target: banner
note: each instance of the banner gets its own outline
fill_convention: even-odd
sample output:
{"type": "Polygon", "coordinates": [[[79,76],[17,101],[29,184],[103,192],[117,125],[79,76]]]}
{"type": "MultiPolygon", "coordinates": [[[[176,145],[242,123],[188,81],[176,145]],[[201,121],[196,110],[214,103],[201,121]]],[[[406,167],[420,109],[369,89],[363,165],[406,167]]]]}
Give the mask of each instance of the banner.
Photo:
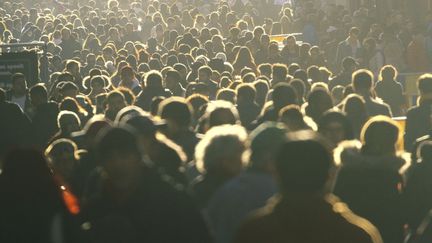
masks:
{"type": "Polygon", "coordinates": [[[25,76],[29,87],[39,82],[39,78],[38,57],[36,52],[20,52],[16,53],[0,53],[0,87],[6,89],[11,88],[11,76],[15,73],[23,73],[25,76]]]}

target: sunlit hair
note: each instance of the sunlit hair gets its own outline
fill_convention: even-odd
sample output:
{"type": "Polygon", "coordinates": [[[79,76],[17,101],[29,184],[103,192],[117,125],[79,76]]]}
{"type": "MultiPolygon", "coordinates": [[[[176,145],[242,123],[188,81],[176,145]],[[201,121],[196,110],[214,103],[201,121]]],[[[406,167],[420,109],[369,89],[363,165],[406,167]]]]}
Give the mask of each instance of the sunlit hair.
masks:
{"type": "Polygon", "coordinates": [[[319,82],[312,84],[311,89],[311,91],[313,91],[317,89],[323,89],[327,91],[327,92],[331,92],[330,91],[328,86],[329,85],[323,82],[319,82]]]}
{"type": "Polygon", "coordinates": [[[383,77],[386,76],[390,76],[394,79],[395,78],[398,76],[398,72],[396,68],[394,66],[390,65],[384,65],[380,70],[379,76],[379,80],[383,80],[383,77]]]}
{"type": "Polygon", "coordinates": [[[397,123],[390,118],[386,116],[375,116],[366,122],[362,129],[361,134],[361,141],[363,145],[362,151],[366,153],[373,155],[396,154],[396,144],[401,137],[400,127],[397,123]]]}
{"type": "Polygon", "coordinates": [[[246,129],[239,125],[220,125],[212,128],[205,134],[203,138],[198,144],[195,152],[196,166],[201,173],[207,173],[217,168],[224,159],[230,158],[234,158],[241,154],[241,156],[244,167],[248,161],[249,151],[247,141],[248,137],[246,129]]]}
{"type": "Polygon", "coordinates": [[[77,161],[79,159],[78,148],[75,142],[69,139],[65,138],[61,138],[56,140],[49,145],[46,149],[44,153],[45,157],[52,163],[60,154],[66,147],[71,147],[74,152],[74,157],[77,161]]]}
{"type": "Polygon", "coordinates": [[[218,100],[208,103],[207,110],[206,108],[205,114],[208,116],[209,122],[210,127],[216,126],[222,124],[218,124],[216,115],[217,116],[218,112],[227,111],[229,111],[232,115],[232,119],[231,124],[234,124],[239,122],[239,116],[238,111],[234,104],[230,102],[223,100],[218,100]]]}
{"type": "Polygon", "coordinates": [[[81,126],[81,122],[79,117],[78,116],[75,112],[63,110],[64,111],[60,111],[58,115],[57,120],[58,127],[62,130],[63,130],[66,124],[66,120],[68,119],[72,119],[76,120],[77,124],[80,126],[81,126]]]}

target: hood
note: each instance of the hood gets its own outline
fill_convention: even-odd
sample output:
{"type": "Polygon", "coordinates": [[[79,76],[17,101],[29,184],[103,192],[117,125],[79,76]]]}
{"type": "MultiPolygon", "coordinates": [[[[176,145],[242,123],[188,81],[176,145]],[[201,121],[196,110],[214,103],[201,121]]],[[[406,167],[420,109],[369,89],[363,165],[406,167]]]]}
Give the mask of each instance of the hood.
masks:
{"type": "Polygon", "coordinates": [[[349,141],[343,142],[336,148],[334,153],[334,157],[336,164],[340,167],[360,168],[365,169],[365,168],[378,169],[388,169],[396,171],[400,173],[400,174],[404,174],[410,165],[410,157],[408,153],[404,153],[397,155],[391,155],[377,156],[365,155],[361,153],[361,149],[362,145],[359,141],[355,140],[353,141],[349,141]]]}

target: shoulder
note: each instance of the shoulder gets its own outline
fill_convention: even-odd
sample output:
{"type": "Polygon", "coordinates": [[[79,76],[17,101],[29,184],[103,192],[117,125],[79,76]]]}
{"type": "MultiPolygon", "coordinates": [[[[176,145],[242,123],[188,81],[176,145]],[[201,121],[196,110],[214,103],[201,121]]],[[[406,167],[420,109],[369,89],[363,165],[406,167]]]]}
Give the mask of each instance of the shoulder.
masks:
{"type": "Polygon", "coordinates": [[[350,210],[346,204],[340,201],[337,197],[331,195],[326,197],[327,202],[331,205],[334,212],[339,218],[340,227],[339,230],[343,229],[344,233],[348,237],[355,240],[354,242],[359,242],[367,243],[365,242],[376,243],[382,243],[382,239],[379,232],[376,227],[372,225],[369,221],[356,215],[350,210]]]}
{"type": "Polygon", "coordinates": [[[410,108],[407,112],[407,119],[413,116],[416,116],[421,110],[422,109],[418,106],[417,106],[410,108]]]}
{"type": "Polygon", "coordinates": [[[261,209],[260,209],[252,214],[249,218],[245,220],[238,230],[234,238],[234,243],[244,243],[265,242],[269,239],[270,235],[269,230],[274,224],[271,221],[271,211],[266,207],[261,209]]]}

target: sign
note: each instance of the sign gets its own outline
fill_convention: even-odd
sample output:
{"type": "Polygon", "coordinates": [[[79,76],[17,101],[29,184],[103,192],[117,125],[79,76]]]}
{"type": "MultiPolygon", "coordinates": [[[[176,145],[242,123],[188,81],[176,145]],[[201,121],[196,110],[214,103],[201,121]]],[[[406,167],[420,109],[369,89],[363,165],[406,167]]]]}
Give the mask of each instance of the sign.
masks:
{"type": "Polygon", "coordinates": [[[32,52],[3,53],[0,54],[0,87],[7,89],[11,87],[11,76],[16,73],[23,73],[27,79],[27,83],[29,87],[39,82],[39,78],[38,57],[36,52],[32,51],[32,52]]]}

